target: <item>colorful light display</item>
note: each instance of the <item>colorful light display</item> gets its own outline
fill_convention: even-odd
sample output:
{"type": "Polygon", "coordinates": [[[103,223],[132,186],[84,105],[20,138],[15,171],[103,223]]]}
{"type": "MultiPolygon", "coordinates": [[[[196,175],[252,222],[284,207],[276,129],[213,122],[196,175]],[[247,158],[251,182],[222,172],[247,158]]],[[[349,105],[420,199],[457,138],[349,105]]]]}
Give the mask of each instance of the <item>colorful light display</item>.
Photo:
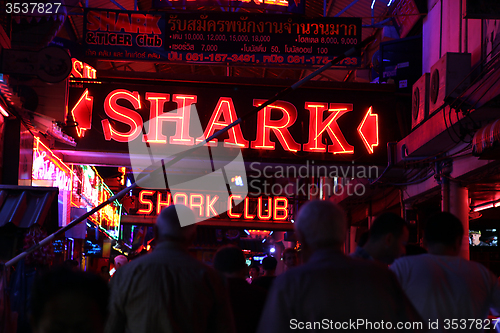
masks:
{"type": "Polygon", "coordinates": [[[52,182],[48,186],[58,187],[60,190],[71,191],[72,189],[72,169],[67,165],[50,150],[47,146],[42,143],[38,137],[35,137],[33,152],[33,160],[32,179],[36,180],[52,182]]]}

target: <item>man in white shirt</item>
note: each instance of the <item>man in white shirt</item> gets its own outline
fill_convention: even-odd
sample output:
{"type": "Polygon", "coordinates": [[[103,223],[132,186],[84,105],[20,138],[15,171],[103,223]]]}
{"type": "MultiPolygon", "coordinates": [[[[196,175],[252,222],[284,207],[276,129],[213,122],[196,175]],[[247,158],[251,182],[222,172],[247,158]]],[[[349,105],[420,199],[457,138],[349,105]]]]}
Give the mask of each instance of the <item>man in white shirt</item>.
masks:
{"type": "Polygon", "coordinates": [[[396,275],[402,287],[413,304],[424,320],[434,332],[445,332],[459,330],[470,332],[483,332],[483,329],[492,328],[496,322],[488,323],[487,317],[490,309],[497,316],[500,312],[500,288],[496,276],[481,264],[463,259],[459,255],[464,233],[462,224],[458,218],[449,213],[442,212],[433,216],[427,221],[424,237],[429,253],[415,256],[404,257],[396,260],[390,268],[396,275]]]}
{"type": "Polygon", "coordinates": [[[303,205],[294,224],[295,230],[304,252],[305,263],[289,270],[277,277],[270,290],[258,329],[258,333],[280,333],[298,331],[343,331],[370,332],[413,332],[424,331],[421,319],[399,286],[394,275],[384,266],[368,260],[355,260],[343,254],[341,250],[346,234],[346,221],[344,213],[341,208],[332,202],[316,200],[303,205]]]}

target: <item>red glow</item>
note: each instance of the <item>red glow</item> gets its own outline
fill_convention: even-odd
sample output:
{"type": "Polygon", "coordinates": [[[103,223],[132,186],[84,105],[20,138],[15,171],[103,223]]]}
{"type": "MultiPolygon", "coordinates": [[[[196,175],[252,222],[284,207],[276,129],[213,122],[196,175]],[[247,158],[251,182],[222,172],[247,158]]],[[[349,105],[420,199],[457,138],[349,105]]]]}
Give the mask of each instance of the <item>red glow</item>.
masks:
{"type": "MultiPolygon", "coordinates": [[[[354,154],[354,147],[348,143],[339,126],[339,120],[344,114],[353,111],[353,104],[345,103],[305,102],[305,107],[310,113],[308,128],[304,128],[304,123],[294,125],[297,119],[297,110],[293,104],[285,101],[278,101],[264,108],[258,114],[256,128],[256,138],[250,145],[252,149],[275,150],[277,139],[285,151],[295,152],[301,151],[337,154],[354,154]],[[297,131],[308,131],[308,142],[302,145],[293,138],[290,132],[291,125],[297,127],[297,131]],[[328,133],[328,139],[323,135],[328,133]]],[[[176,94],[172,95],[165,93],[146,92],[145,98],[150,102],[150,118],[148,132],[142,140],[151,143],[194,145],[195,139],[189,136],[191,112],[197,100],[197,95],[176,94]],[[166,121],[175,123],[175,133],[163,135],[163,126],[166,121]],[[177,110],[164,112],[167,102],[176,102],[177,110]]],[[[111,119],[101,120],[105,139],[126,142],[133,140],[141,134],[143,122],[142,117],[136,110],[141,109],[139,92],[116,89],[106,96],[104,108],[106,113],[111,119]],[[134,107],[125,107],[124,101],[119,99],[124,99],[134,107]],[[130,130],[121,132],[129,126],[130,130]]],[[[204,132],[206,138],[238,119],[232,98],[220,97],[204,132]]],[[[378,125],[378,114],[373,114],[369,108],[357,130],[369,153],[373,154],[375,146],[379,146],[378,125]]],[[[224,147],[249,148],[249,141],[244,138],[240,124],[228,130],[228,138],[224,139],[224,147]]],[[[81,118],[78,114],[92,107],[92,98],[87,94],[82,96],[72,112],[75,118],[81,118]]],[[[253,99],[253,105],[258,106],[266,101],[261,99],[253,99]]],[[[77,123],[90,126],[90,119],[85,119],[77,123]]],[[[209,146],[216,146],[219,142],[215,139],[209,142],[209,146]]],[[[78,130],[78,134],[82,136],[86,126],[78,130]]],[[[196,143],[202,142],[203,138],[198,136],[196,143]]],[[[305,137],[305,133],[299,137],[305,137]]],[[[340,124],[344,124],[343,119],[340,124]]]]}
{"type": "Polygon", "coordinates": [[[33,151],[32,180],[47,180],[52,181],[52,186],[57,187],[61,190],[71,191],[73,186],[73,178],[74,174],[71,168],[67,165],[58,157],[45,145],[41,142],[39,138],[35,136],[33,151]]]}
{"type": "MultiPolygon", "coordinates": [[[[149,131],[147,135],[147,142],[157,142],[166,143],[166,136],[162,134],[162,127],[163,121],[172,120],[164,116],[163,110],[165,102],[170,101],[170,94],[146,92],[146,100],[150,101],[150,110],[149,131]]],[[[142,141],[146,141],[144,137],[142,141]]]]}
{"type": "Polygon", "coordinates": [[[159,215],[163,207],[167,207],[170,206],[171,202],[171,193],[167,193],[167,199],[166,201],[162,201],[162,194],[163,193],[159,192],[157,194],[157,215],[159,215]]]}
{"type": "Polygon", "coordinates": [[[191,194],[190,197],[189,201],[189,206],[193,211],[197,211],[194,209],[197,208],[198,215],[199,217],[203,217],[204,215],[204,207],[203,209],[204,201],[204,196],[200,194],[191,194]]]}
{"type": "Polygon", "coordinates": [[[98,30],[103,31],[120,32],[122,28],[124,32],[133,33],[156,34],[162,34],[162,32],[158,25],[161,15],[143,14],[135,13],[131,14],[125,13],[119,13],[103,11],[95,12],[97,11],[89,11],[87,14],[87,30],[98,30]]]}
{"type": "Polygon", "coordinates": [[[271,197],[267,198],[267,208],[268,212],[267,216],[266,216],[262,214],[263,206],[262,208],[263,204],[262,201],[263,201],[262,197],[259,197],[258,200],[258,206],[257,213],[258,219],[263,220],[269,220],[271,219],[273,210],[272,209],[272,199],[271,197]]]}
{"type": "Polygon", "coordinates": [[[9,113],[5,110],[3,106],[0,105],[0,114],[1,114],[5,117],[9,117],[9,113]]]}
{"type": "Polygon", "coordinates": [[[372,108],[370,107],[364,117],[362,121],[358,127],[357,130],[361,137],[365,146],[370,154],[374,153],[373,147],[378,146],[379,142],[378,129],[378,114],[371,114],[372,108]]]}
{"type": "Polygon", "coordinates": [[[139,203],[142,204],[146,205],[147,207],[146,209],[142,208],[138,210],[138,214],[145,214],[150,215],[153,211],[153,203],[151,200],[144,198],[145,195],[150,196],[154,195],[155,191],[149,190],[142,190],[139,194],[139,203]]]}
{"type": "Polygon", "coordinates": [[[352,104],[331,103],[328,110],[328,103],[322,103],[306,102],[305,106],[310,112],[310,122],[309,139],[308,143],[304,145],[304,150],[314,152],[326,152],[326,145],[322,143],[321,136],[326,130],[333,144],[328,146],[328,152],[335,154],[345,153],[354,154],[354,147],[348,144],[339,127],[337,121],[342,115],[352,110],[353,108],[352,104]],[[323,121],[323,113],[327,110],[331,113],[326,120],[323,121]]]}
{"type": "Polygon", "coordinates": [[[91,66],[85,63],[74,58],[72,58],[72,70],[70,74],[71,75],[76,78],[96,79],[96,70],[91,66]]]}
{"type": "MultiPolygon", "coordinates": [[[[219,215],[218,214],[214,208],[213,206],[215,203],[219,198],[219,196],[218,195],[214,195],[212,200],[210,200],[210,195],[206,195],[206,217],[215,216],[219,215]]],[[[228,201],[231,202],[231,200],[228,201]]]]}
{"type": "Polygon", "coordinates": [[[92,119],[93,97],[88,95],[89,92],[87,88],[80,98],[71,111],[74,120],[78,125],[76,128],[78,137],[83,137],[85,131],[91,128],[92,119]]]}
{"type": "Polygon", "coordinates": [[[175,193],[173,197],[174,203],[175,204],[182,204],[187,206],[189,205],[188,200],[188,196],[186,193],[182,192],[177,192],[179,193],[175,193]],[[178,198],[182,198],[183,202],[179,202],[178,198]]]}
{"type": "MultiPolygon", "coordinates": [[[[194,144],[194,139],[189,136],[189,129],[190,117],[191,105],[197,102],[197,95],[188,95],[174,94],[172,100],[177,103],[177,111],[172,118],[175,118],[176,124],[176,132],[175,136],[170,137],[169,141],[171,144],[192,145],[194,144]]],[[[173,114],[170,111],[169,114],[173,114]]]]}
{"type": "MultiPolygon", "coordinates": [[[[210,137],[214,132],[219,130],[234,122],[238,118],[236,114],[232,98],[225,97],[221,97],[217,104],[204,133],[204,137],[197,138],[197,142],[201,142],[206,138],[210,137]],[[224,116],[224,121],[220,120],[221,116],[224,116]]],[[[231,147],[238,146],[242,148],[248,148],[248,141],[244,139],[240,125],[236,125],[228,131],[229,135],[229,139],[224,140],[224,147],[231,147]]],[[[219,139],[214,139],[209,142],[209,146],[216,146],[219,139]]]]}
{"type": "Polygon", "coordinates": [[[70,74],[77,78],[83,78],[83,62],[76,60],[78,59],[72,58],[72,70],[70,74]]]}
{"type": "Polygon", "coordinates": [[[275,197],[274,200],[274,220],[287,220],[288,216],[288,199],[285,197],[275,197]],[[278,212],[281,212],[279,211],[283,212],[283,215],[279,215],[278,212]],[[281,202],[281,207],[280,205],[281,202]]]}
{"type": "Polygon", "coordinates": [[[136,91],[132,92],[122,89],[118,89],[111,92],[106,98],[104,104],[104,108],[105,112],[110,118],[124,123],[130,127],[129,132],[119,132],[112,127],[108,119],[102,120],[102,124],[105,138],[108,142],[112,139],[119,142],[127,142],[133,140],[139,136],[143,122],[140,114],[132,110],[122,106],[116,102],[120,99],[124,99],[131,103],[136,110],[141,108],[139,93],[136,91]]]}
{"type": "Polygon", "coordinates": [[[163,123],[166,122],[171,122],[175,123],[176,127],[175,135],[170,136],[169,144],[194,145],[194,139],[189,137],[190,105],[196,102],[197,97],[189,95],[173,95],[173,101],[177,103],[178,107],[177,111],[164,112],[164,103],[170,100],[170,94],[146,92],[146,99],[150,101],[150,112],[149,131],[148,135],[143,138],[143,141],[146,141],[150,143],[166,143],[167,137],[162,133],[163,123]]]}
{"type": "Polygon", "coordinates": [[[249,211],[249,197],[246,197],[244,201],[244,219],[254,219],[255,217],[255,215],[250,214],[249,211]]]}
{"type": "MultiPolygon", "coordinates": [[[[297,120],[297,111],[294,105],[288,102],[282,101],[276,101],[276,102],[264,108],[258,113],[257,128],[257,135],[256,140],[252,142],[251,146],[252,148],[274,150],[275,148],[275,142],[270,141],[270,135],[271,129],[275,135],[276,135],[282,146],[287,151],[296,152],[301,149],[301,145],[294,140],[288,129],[297,120]],[[273,110],[278,110],[282,112],[283,116],[280,120],[271,120],[271,114],[273,110]]],[[[258,99],[254,99],[253,104],[256,107],[266,102],[266,100],[258,99]]]]}
{"type": "Polygon", "coordinates": [[[239,201],[242,197],[239,195],[230,195],[228,201],[228,208],[227,213],[230,218],[240,218],[242,214],[238,213],[234,213],[232,212],[233,204],[233,198],[235,199],[239,199],[239,201]]]}

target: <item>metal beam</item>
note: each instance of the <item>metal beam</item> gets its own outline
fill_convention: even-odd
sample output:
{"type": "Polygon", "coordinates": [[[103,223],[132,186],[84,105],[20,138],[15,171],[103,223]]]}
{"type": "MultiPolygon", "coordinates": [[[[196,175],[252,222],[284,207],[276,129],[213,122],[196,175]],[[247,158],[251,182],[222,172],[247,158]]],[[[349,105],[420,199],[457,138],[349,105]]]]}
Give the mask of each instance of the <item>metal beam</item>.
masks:
{"type": "Polygon", "coordinates": [[[337,17],[344,13],[350,8],[358,2],[360,0],[353,0],[353,1],[338,13],[335,15],[333,16],[336,17],[337,17]]]}
{"type": "Polygon", "coordinates": [[[126,10],[124,7],[115,0],[109,0],[119,8],[122,10],[126,10]]]}

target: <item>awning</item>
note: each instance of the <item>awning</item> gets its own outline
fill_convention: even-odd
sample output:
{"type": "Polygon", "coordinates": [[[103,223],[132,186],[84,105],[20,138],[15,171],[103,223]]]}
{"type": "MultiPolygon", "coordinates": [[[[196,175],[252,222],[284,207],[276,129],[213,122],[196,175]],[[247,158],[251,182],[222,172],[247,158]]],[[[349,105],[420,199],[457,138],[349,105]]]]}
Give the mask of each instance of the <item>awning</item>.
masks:
{"type": "Polygon", "coordinates": [[[50,221],[54,222],[46,226],[47,232],[52,231],[49,229],[57,228],[58,224],[58,207],[57,202],[58,192],[58,188],[50,187],[33,187],[11,186],[0,185],[0,228],[10,224],[20,228],[28,228],[35,224],[43,225],[49,216],[50,221]]]}
{"type": "Polygon", "coordinates": [[[477,156],[481,155],[484,151],[489,150],[497,146],[500,141],[500,119],[498,119],[493,122],[481,128],[474,134],[472,144],[473,151],[472,149],[473,155],[477,156]]]}
{"type": "Polygon", "coordinates": [[[38,4],[43,6],[34,10],[30,10],[26,13],[21,12],[16,14],[12,13],[12,31],[11,38],[12,48],[26,50],[32,50],[37,51],[44,47],[48,46],[51,41],[57,34],[63,25],[67,15],[66,5],[63,0],[59,0],[57,3],[45,2],[39,2],[38,4]]]}

